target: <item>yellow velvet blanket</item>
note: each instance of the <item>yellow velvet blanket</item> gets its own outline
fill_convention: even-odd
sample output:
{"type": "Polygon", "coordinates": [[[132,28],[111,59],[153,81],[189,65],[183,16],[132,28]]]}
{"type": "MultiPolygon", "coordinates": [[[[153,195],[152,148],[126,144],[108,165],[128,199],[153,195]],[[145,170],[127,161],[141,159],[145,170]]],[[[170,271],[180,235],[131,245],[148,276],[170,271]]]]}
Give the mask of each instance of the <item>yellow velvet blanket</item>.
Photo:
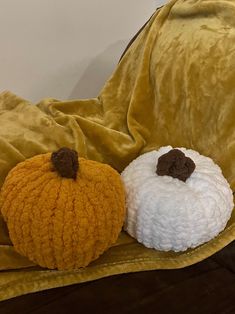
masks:
{"type": "MultiPolygon", "coordinates": [[[[9,170],[19,162],[34,155],[55,150],[64,145],[76,149],[82,156],[109,164],[120,172],[138,155],[165,145],[192,148],[211,158],[220,165],[234,192],[235,189],[235,10],[235,0],[173,0],[155,13],[130,47],[96,99],[65,101],[46,99],[35,106],[9,92],[0,93],[0,184],[2,184],[9,170]]],[[[15,252],[8,237],[7,228],[0,217],[0,300],[39,290],[82,282],[121,273],[162,268],[179,268],[195,263],[211,255],[235,239],[235,215],[233,215],[224,231],[215,239],[195,249],[182,253],[160,252],[146,248],[123,232],[117,243],[102,256],[88,267],[77,271],[52,271],[39,268],[15,252]]]]}

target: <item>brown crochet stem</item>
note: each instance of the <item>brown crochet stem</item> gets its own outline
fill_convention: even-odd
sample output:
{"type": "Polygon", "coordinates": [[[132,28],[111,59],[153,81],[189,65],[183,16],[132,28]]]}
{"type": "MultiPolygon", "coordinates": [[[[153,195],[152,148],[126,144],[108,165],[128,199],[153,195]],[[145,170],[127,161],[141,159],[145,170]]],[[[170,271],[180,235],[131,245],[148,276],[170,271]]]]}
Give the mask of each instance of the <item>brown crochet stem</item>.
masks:
{"type": "Polygon", "coordinates": [[[51,157],[51,161],[54,167],[61,177],[76,179],[79,165],[78,162],[78,154],[76,151],[69,148],[63,147],[57,151],[52,153],[51,157]]]}
{"type": "Polygon", "coordinates": [[[180,180],[184,182],[189,178],[195,169],[195,164],[191,158],[185,156],[185,154],[181,151],[177,149],[172,149],[167,153],[161,156],[158,160],[157,169],[156,173],[160,176],[162,176],[167,175],[180,180]]]}

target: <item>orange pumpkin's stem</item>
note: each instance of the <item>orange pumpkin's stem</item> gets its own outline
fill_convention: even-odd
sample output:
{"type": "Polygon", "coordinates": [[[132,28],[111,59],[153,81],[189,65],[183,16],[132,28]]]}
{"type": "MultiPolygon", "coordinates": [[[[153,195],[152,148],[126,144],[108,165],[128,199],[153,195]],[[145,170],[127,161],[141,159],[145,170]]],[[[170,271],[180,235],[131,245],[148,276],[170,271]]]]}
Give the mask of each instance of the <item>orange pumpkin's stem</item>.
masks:
{"type": "Polygon", "coordinates": [[[51,161],[54,167],[61,177],[76,179],[79,165],[78,160],[78,154],[76,151],[69,148],[63,147],[57,151],[52,153],[51,157],[51,161]]]}

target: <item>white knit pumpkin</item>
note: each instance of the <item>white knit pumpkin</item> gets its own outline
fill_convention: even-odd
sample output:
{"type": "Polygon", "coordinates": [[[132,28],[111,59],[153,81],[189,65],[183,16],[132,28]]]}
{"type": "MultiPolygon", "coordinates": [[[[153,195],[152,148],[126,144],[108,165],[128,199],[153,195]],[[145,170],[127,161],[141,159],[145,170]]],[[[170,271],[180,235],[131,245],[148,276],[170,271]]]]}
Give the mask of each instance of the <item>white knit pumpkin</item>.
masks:
{"type": "Polygon", "coordinates": [[[183,251],[189,248],[193,248],[210,240],[220,233],[225,227],[230,217],[234,206],[233,201],[233,194],[228,183],[224,177],[220,168],[209,158],[201,155],[197,152],[189,149],[181,148],[176,148],[181,151],[195,163],[196,167],[194,171],[191,175],[185,182],[167,175],[160,176],[155,172],[159,157],[167,153],[172,150],[171,146],[161,148],[157,151],[153,151],[142,155],[128,165],[121,175],[125,185],[127,194],[127,213],[125,225],[125,229],[129,234],[147,247],[165,251],[183,251]]]}

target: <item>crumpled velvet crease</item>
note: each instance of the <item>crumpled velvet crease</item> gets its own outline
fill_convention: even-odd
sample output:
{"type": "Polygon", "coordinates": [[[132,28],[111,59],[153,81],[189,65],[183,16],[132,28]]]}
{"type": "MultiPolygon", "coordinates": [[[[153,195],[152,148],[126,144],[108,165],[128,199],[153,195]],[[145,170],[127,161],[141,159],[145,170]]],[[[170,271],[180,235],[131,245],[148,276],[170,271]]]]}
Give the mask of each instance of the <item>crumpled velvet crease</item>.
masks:
{"type": "MultiPolygon", "coordinates": [[[[60,147],[66,146],[77,150],[81,156],[109,164],[121,172],[133,159],[142,154],[165,145],[190,148],[212,158],[221,168],[231,187],[235,192],[235,19],[235,0],[172,0],[153,15],[126,52],[113,74],[104,86],[97,98],[82,100],[61,101],[54,99],[44,99],[35,106],[8,91],[0,94],[0,186],[7,174],[16,164],[34,155],[54,151],[60,147]]],[[[52,271],[39,268],[15,252],[9,239],[5,223],[0,219],[0,300],[6,299],[31,292],[92,280],[121,273],[163,268],[167,269],[184,267],[197,262],[213,254],[235,239],[235,215],[234,212],[225,230],[213,240],[197,248],[181,253],[163,252],[147,249],[122,231],[117,243],[96,261],[86,268],[75,271],[52,271]]]]}

